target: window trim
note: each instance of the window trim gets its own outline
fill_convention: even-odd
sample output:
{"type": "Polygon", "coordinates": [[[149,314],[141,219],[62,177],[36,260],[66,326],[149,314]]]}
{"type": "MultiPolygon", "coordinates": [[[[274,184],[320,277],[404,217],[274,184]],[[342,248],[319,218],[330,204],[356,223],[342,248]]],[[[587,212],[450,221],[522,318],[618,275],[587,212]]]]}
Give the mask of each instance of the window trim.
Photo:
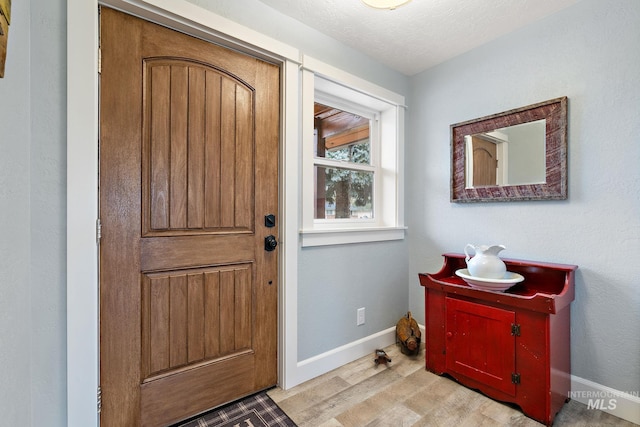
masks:
{"type": "Polygon", "coordinates": [[[396,240],[404,239],[403,177],[404,97],[310,57],[304,56],[301,76],[302,86],[302,217],[300,234],[302,246],[321,246],[339,244],[396,240]],[[314,172],[315,166],[326,161],[315,157],[312,140],[314,135],[313,110],[315,101],[326,102],[350,112],[362,112],[364,116],[372,117],[372,129],[376,134],[376,141],[371,137],[372,163],[375,169],[374,202],[374,219],[367,221],[350,220],[346,221],[314,219],[315,183],[314,172]]]}

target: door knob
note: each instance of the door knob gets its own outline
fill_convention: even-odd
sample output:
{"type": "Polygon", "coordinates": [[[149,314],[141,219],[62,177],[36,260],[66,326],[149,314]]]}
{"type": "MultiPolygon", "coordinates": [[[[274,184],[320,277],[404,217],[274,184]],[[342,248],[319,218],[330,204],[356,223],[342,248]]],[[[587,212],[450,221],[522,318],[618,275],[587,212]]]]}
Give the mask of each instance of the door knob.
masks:
{"type": "Polygon", "coordinates": [[[275,236],[271,235],[270,235],[266,237],[265,238],[265,250],[268,251],[272,251],[276,249],[278,243],[275,236]]]}

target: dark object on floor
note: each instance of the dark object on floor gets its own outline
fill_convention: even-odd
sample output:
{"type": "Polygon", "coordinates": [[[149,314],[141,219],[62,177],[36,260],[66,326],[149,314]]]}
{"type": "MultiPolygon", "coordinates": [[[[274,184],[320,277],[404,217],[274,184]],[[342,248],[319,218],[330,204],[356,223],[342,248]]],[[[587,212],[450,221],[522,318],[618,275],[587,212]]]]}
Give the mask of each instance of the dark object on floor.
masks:
{"type": "Polygon", "coordinates": [[[204,414],[197,418],[176,425],[173,427],[232,427],[237,425],[246,426],[251,425],[255,427],[298,427],[275,403],[267,394],[266,391],[264,391],[226,405],[204,414]]]}
{"type": "Polygon", "coordinates": [[[410,311],[406,316],[402,317],[398,322],[396,326],[396,341],[400,344],[402,353],[407,355],[414,356],[418,354],[420,350],[421,336],[421,332],[417,323],[413,318],[410,311]]]}
{"type": "Polygon", "coordinates": [[[375,352],[375,357],[374,361],[376,366],[380,364],[381,363],[386,365],[387,363],[391,362],[391,358],[387,355],[385,351],[381,349],[376,349],[375,352]]]}

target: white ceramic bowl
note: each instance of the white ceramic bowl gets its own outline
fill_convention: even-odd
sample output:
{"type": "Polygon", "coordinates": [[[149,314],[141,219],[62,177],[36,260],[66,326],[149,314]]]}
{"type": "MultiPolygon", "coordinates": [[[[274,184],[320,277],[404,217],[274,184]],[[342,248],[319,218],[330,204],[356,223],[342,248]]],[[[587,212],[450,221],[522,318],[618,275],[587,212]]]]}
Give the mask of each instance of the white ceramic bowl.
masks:
{"type": "Polygon", "coordinates": [[[470,286],[479,289],[497,291],[503,291],[524,280],[524,277],[520,274],[507,271],[502,279],[492,279],[476,277],[470,275],[467,269],[460,269],[455,272],[455,274],[463,279],[470,286]]]}

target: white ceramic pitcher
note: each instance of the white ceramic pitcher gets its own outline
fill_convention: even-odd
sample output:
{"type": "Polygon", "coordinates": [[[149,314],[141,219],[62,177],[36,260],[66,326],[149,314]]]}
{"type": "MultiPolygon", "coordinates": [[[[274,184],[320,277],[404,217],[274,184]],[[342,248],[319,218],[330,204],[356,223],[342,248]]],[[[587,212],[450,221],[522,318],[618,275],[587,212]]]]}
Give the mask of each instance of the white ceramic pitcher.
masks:
{"type": "Polygon", "coordinates": [[[506,265],[498,256],[499,252],[507,248],[502,245],[495,245],[491,246],[466,244],[464,251],[466,257],[465,259],[468,271],[471,276],[490,279],[503,279],[506,272],[506,265]],[[468,251],[469,247],[475,252],[475,256],[471,258],[468,251]]]}

